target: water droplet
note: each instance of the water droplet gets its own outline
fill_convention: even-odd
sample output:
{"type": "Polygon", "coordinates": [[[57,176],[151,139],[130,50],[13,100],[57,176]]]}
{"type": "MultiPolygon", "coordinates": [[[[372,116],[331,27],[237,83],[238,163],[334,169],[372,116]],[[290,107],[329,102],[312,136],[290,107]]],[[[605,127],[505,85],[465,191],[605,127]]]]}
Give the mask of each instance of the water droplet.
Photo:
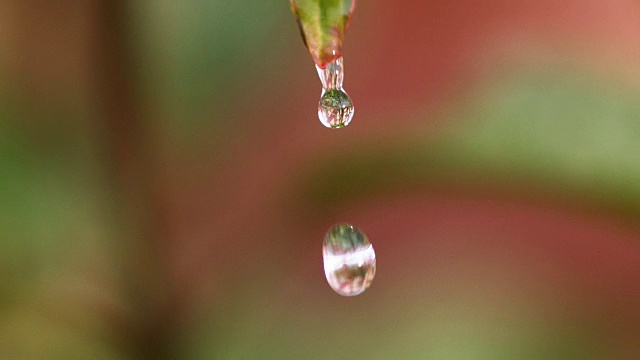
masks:
{"type": "Polygon", "coordinates": [[[343,90],[333,89],[325,92],[322,96],[318,106],[318,116],[323,125],[329,128],[337,129],[349,125],[354,113],[354,108],[350,98],[343,90]]]}
{"type": "Polygon", "coordinates": [[[318,74],[323,86],[323,90],[318,107],[318,115],[320,120],[323,125],[329,128],[341,128],[347,126],[352,120],[355,110],[352,101],[343,88],[344,72],[343,60],[342,56],[323,68],[316,65],[318,74]]]}
{"type": "Polygon", "coordinates": [[[333,227],[325,236],[323,246],[323,255],[325,276],[331,288],[339,294],[345,296],[353,296],[358,295],[365,291],[371,284],[374,278],[376,270],[376,259],[374,250],[366,235],[358,229],[350,225],[345,224],[341,224],[333,227]]]}

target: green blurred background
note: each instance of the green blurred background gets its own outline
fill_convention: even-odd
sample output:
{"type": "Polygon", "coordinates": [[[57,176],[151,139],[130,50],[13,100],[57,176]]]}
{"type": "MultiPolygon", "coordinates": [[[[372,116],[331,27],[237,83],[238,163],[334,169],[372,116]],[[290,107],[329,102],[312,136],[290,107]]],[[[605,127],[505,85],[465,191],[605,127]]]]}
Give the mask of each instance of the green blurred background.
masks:
{"type": "Polygon", "coordinates": [[[360,1],[345,43],[346,88],[357,106],[353,123],[346,130],[325,130],[315,116],[321,87],[310,57],[303,46],[287,1],[250,1],[0,0],[0,347],[1,359],[639,359],[640,351],[640,3],[622,0],[516,2],[504,1],[360,1]],[[336,222],[349,222],[366,231],[378,254],[378,275],[371,288],[358,298],[340,298],[324,281],[320,247],[325,232],[336,222]]]}

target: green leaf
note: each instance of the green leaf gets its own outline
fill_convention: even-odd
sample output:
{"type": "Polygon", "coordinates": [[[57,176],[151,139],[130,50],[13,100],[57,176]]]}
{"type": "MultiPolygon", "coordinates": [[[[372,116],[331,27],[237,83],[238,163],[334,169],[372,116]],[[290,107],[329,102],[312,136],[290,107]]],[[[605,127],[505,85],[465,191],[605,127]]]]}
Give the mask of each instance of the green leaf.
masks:
{"type": "Polygon", "coordinates": [[[324,68],[330,63],[342,56],[342,42],[356,4],[356,0],[291,0],[291,4],[292,10],[295,15],[304,41],[315,62],[319,67],[324,68]]]}

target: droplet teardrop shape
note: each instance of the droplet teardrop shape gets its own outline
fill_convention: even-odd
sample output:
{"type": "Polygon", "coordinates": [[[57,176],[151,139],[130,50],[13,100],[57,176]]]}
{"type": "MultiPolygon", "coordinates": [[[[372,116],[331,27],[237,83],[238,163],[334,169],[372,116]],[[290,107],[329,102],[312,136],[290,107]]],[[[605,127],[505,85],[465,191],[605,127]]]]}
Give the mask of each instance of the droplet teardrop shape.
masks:
{"type": "Polygon", "coordinates": [[[339,294],[345,296],[353,296],[358,295],[365,291],[371,284],[375,276],[376,270],[376,256],[372,245],[365,234],[357,228],[347,224],[335,225],[326,235],[323,244],[323,252],[324,270],[327,281],[333,290],[339,294]]]}
{"type": "Polygon", "coordinates": [[[326,127],[335,129],[347,126],[352,120],[355,110],[351,99],[343,88],[344,72],[343,59],[340,57],[323,68],[316,66],[318,74],[323,86],[322,94],[318,106],[318,116],[322,124],[326,127]]]}

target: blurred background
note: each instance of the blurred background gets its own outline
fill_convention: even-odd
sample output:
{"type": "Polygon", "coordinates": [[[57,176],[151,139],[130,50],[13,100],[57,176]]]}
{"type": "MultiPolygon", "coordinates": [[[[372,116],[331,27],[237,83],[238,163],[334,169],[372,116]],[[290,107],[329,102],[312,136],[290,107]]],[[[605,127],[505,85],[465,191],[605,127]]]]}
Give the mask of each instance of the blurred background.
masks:
{"type": "Polygon", "coordinates": [[[0,0],[0,359],[639,359],[640,351],[640,3],[631,0],[505,1],[360,1],[345,41],[346,87],[357,108],[352,125],[342,130],[327,130],[318,121],[316,111],[321,88],[312,61],[301,40],[287,1],[222,0],[158,1],[92,0],[0,0]],[[322,270],[321,244],[326,230],[341,221],[363,228],[376,248],[378,272],[372,287],[360,297],[342,298],[329,289],[322,270]]]}

